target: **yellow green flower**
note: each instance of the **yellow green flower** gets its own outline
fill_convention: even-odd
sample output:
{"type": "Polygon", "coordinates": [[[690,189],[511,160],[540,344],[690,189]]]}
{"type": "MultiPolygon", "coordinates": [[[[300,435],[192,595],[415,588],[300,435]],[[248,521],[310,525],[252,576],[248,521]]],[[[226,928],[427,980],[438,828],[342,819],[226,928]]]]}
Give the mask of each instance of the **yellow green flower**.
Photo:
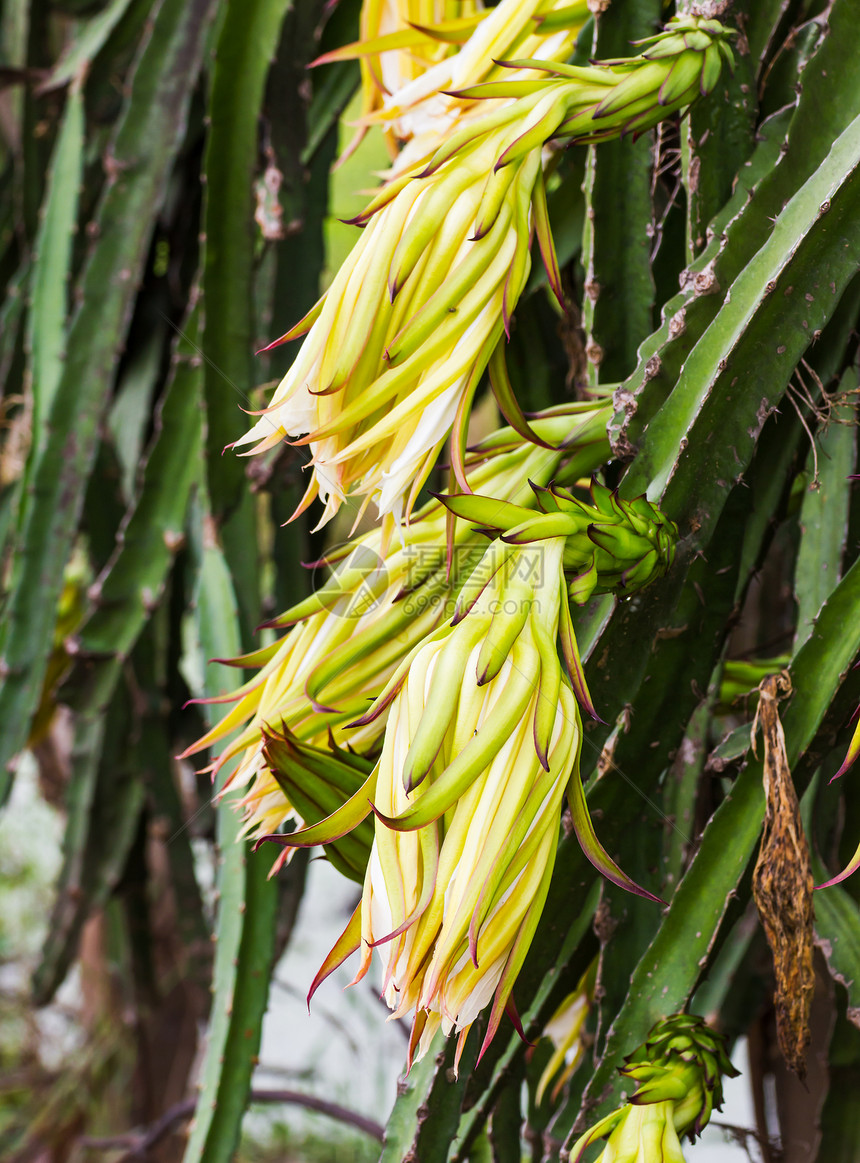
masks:
{"type": "MultiPolygon", "coordinates": [[[[590,706],[571,624],[565,562],[569,544],[586,535],[567,515],[567,530],[517,543],[494,539],[460,590],[452,619],[427,636],[402,662],[359,727],[366,727],[384,710],[388,715],[379,762],[359,793],[323,823],[279,839],[286,845],[328,842],[365,817],[372,804],[377,823],[360,907],[316,978],[312,991],[331,968],[362,947],[358,979],[367,974],[375,948],[382,961],[383,995],[397,1016],[413,1016],[409,1058],[424,1054],[437,1031],[458,1031],[457,1063],[468,1031],[481,1009],[491,1006],[482,1052],[493,1038],[504,1012],[513,1010],[512,989],[541,915],[555,860],[563,800],[568,799],[574,831],[588,859],[612,882],[656,900],[627,877],[599,844],[589,816],[579,773],[581,727],[578,697],[590,706]],[[562,670],[559,642],[571,677],[562,670]]],[[[498,501],[500,510],[529,511],[498,501]]],[[[462,498],[490,504],[490,497],[462,498]]],[[[455,509],[461,498],[445,498],[455,509]]]]}
{"type": "Polygon", "coordinates": [[[318,58],[316,65],[358,58],[362,72],[362,107],[358,134],[348,152],[352,150],[371,124],[381,124],[394,157],[392,173],[397,174],[429,155],[458,122],[473,115],[468,105],[450,94],[450,90],[496,78],[503,74],[497,61],[520,56],[562,61],[569,56],[577,35],[588,16],[587,0],[503,0],[493,8],[463,0],[458,3],[446,0],[365,0],[362,10],[359,42],[336,49],[318,58]]]}
{"type": "Polygon", "coordinates": [[[473,396],[525,283],[529,271],[530,207],[534,187],[540,176],[540,152],[534,153],[499,180],[489,179],[500,195],[484,215],[480,210],[497,151],[494,139],[478,142],[436,177],[388,187],[385,206],[372,204],[361,236],[327,293],[305,322],[313,324],[293,365],[257,424],[236,443],[262,453],[289,438],[311,448],[313,473],[304,504],[318,496],[326,503],[322,523],[330,519],[348,496],[375,501],[379,515],[405,521],[452,428],[464,435],[473,396]]]}
{"type": "Polygon", "coordinates": [[[365,229],[323,299],[282,340],[307,333],[297,358],[254,427],[235,443],[261,453],[287,440],[310,447],[313,473],[302,507],[319,497],[325,504],[322,523],[330,519],[349,495],[375,502],[379,515],[398,523],[407,519],[449,432],[455,464],[461,456],[472,401],[487,365],[501,404],[513,406],[504,371],[503,338],[529,273],[532,234],[536,235],[554,292],[563,299],[547,211],[541,149],[550,140],[595,141],[641,131],[683,108],[717,81],[720,61],[732,55],[719,23],[677,18],[634,59],[580,68],[529,60],[511,63],[547,74],[526,80],[494,81],[459,90],[459,97],[490,99],[494,108],[451,131],[426,165],[422,162],[387,183],[355,222],[365,229]]]}
{"type": "Polygon", "coordinates": [[[596,980],[597,959],[582,976],[576,990],[567,995],[544,1027],[543,1036],[551,1040],[554,1046],[554,1052],[543,1071],[536,1090],[535,1100],[538,1106],[551,1083],[550,1100],[555,1102],[564,1085],[580,1066],[585,1056],[585,1042],[583,1037],[586,1021],[593,1005],[596,980]]]}
{"type": "MultiPolygon", "coordinates": [[[[599,1163],[685,1163],[680,1142],[673,1118],[673,1104],[668,1101],[641,1106],[630,1104],[617,1114],[610,1117],[597,1127],[608,1131],[611,1123],[613,1127],[606,1146],[598,1159],[599,1163]]],[[[573,1154],[570,1158],[578,1163],[583,1154],[573,1154]]]]}
{"type": "MultiPolygon", "coordinates": [[[[222,720],[183,753],[183,759],[221,742],[231,740],[210,766],[214,774],[235,755],[241,757],[224,790],[231,793],[246,787],[242,802],[246,834],[257,836],[276,832],[287,819],[295,818],[292,803],[273,774],[264,754],[265,733],[289,731],[301,741],[325,748],[331,730],[337,742],[366,753],[376,745],[384,728],[384,715],[358,731],[344,726],[365,712],[408,652],[451,614],[459,585],[485,549],[485,539],[476,536],[464,522],[455,522],[440,501],[433,500],[392,540],[377,528],[329,555],[333,573],[324,586],[270,623],[285,634],[269,646],[230,662],[257,672],[247,683],[215,701],[233,704],[222,720]]],[[[493,433],[467,455],[464,468],[469,486],[526,507],[535,500],[527,481],[546,483],[562,470],[567,480],[592,472],[609,455],[605,426],[612,404],[599,400],[555,407],[531,421],[536,436],[549,448],[527,442],[509,427],[493,433]]]]}
{"type": "MultiPolygon", "coordinates": [[[[347,152],[352,152],[367,130],[366,119],[384,105],[385,100],[398,93],[445,58],[456,52],[459,40],[468,38],[469,33],[486,14],[482,4],[463,0],[409,0],[364,0],[361,7],[358,42],[338,48],[322,55],[313,64],[320,65],[358,58],[361,71],[361,117],[359,133],[347,152]]],[[[400,139],[408,135],[405,126],[386,126],[386,136],[395,155],[400,139]]]]}
{"type": "Polygon", "coordinates": [[[409,661],[391,706],[375,783],[376,832],[361,908],[362,977],[376,948],[383,962],[383,995],[397,1016],[413,1015],[410,1055],[424,1053],[437,1029],[459,1031],[458,1057],[471,1022],[492,1002],[485,1045],[497,1028],[540,915],[554,863],[563,797],[571,780],[577,781],[581,730],[576,698],[563,676],[555,648],[561,596],[563,542],[507,553],[501,564],[488,563],[491,574],[468,610],[425,643],[409,661]]]}

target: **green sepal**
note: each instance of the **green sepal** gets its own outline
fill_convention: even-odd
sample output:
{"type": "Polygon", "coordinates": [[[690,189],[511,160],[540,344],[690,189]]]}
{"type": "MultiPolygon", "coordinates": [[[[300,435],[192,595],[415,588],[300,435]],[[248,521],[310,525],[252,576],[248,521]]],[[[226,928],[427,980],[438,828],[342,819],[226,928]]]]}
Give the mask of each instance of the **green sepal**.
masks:
{"type": "Polygon", "coordinates": [[[357,791],[342,806],[317,824],[296,831],[287,835],[272,834],[261,837],[255,842],[255,849],[265,841],[272,841],[284,847],[311,847],[321,844],[330,844],[352,831],[370,814],[372,797],[376,789],[376,767],[357,791]]]}
{"type": "Polygon", "coordinates": [[[315,993],[324,980],[359,948],[361,943],[361,905],[359,901],[346,927],[327,956],[314,978],[307,996],[308,1009],[315,993]]]}
{"type": "Polygon", "coordinates": [[[587,806],[579,772],[578,761],[568,783],[568,798],[575,834],[585,856],[602,875],[612,883],[634,894],[664,905],[663,900],[637,884],[615,863],[603,847],[596,835],[587,806]]]}
{"type": "Polygon", "coordinates": [[[597,558],[596,552],[593,552],[585,569],[573,577],[568,586],[568,594],[571,601],[578,605],[584,605],[594,594],[598,581],[597,558]]]}
{"type": "Polygon", "coordinates": [[[515,667],[508,682],[481,727],[458,755],[454,757],[441,776],[418,796],[415,806],[391,818],[374,808],[374,813],[386,826],[396,831],[412,831],[432,823],[449,810],[487,767],[499,749],[499,741],[507,738],[511,723],[521,717],[533,693],[532,677],[515,667]]]}
{"type": "Polygon", "coordinates": [[[553,449],[553,445],[543,440],[529,424],[518,403],[509,376],[505,359],[504,340],[500,340],[493,351],[488,364],[488,372],[493,393],[500,411],[510,427],[525,439],[544,448],[553,449]]]}

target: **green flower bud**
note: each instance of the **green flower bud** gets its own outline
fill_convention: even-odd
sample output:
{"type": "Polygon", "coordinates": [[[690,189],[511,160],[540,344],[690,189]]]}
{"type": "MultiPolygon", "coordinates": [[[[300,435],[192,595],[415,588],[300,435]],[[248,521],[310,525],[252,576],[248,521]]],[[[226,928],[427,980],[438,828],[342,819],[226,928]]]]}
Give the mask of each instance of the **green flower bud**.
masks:
{"type": "Polygon", "coordinates": [[[565,537],[564,568],[569,580],[569,597],[580,605],[597,593],[620,593],[629,595],[667,572],[673,560],[677,531],[675,524],[643,496],[629,503],[596,481],[591,486],[592,506],[584,502],[562,487],[534,488],[540,512],[534,513],[510,505],[503,507],[484,496],[460,495],[443,499],[446,506],[458,516],[477,522],[483,528],[499,531],[503,543],[525,545],[556,536],[565,537]]]}
{"type": "Polygon", "coordinates": [[[576,1142],[571,1153],[571,1163],[579,1163],[589,1146],[602,1137],[608,1140],[598,1163],[684,1163],[679,1138],[686,1135],[692,1140],[700,1134],[715,1108],[720,1110],[722,1102],[722,1078],[738,1075],[726,1053],[723,1039],[696,1016],[677,1014],[659,1022],[653,1027],[645,1043],[627,1058],[621,1073],[636,1082],[637,1088],[629,1103],[602,1119],[576,1142]]]}
{"type": "MultiPolygon", "coordinates": [[[[365,786],[376,762],[338,746],[334,739],[330,738],[328,747],[317,747],[299,740],[284,726],[280,732],[264,728],[263,758],[282,792],[304,822],[310,825],[317,824],[340,809],[365,786]]],[[[329,860],[344,876],[361,883],[364,878],[373,838],[373,827],[368,821],[361,821],[348,834],[323,847],[329,860]]],[[[273,866],[273,874],[288,856],[292,848],[285,846],[282,859],[273,866]]]]}
{"type": "MultiPolygon", "coordinates": [[[[586,68],[539,60],[517,59],[504,62],[513,70],[533,69],[548,74],[547,78],[490,82],[459,90],[457,95],[466,98],[513,98],[522,130],[518,136],[496,163],[502,166],[552,138],[579,143],[594,143],[646,131],[707,95],[718,82],[724,63],[733,68],[733,54],[728,40],[735,34],[714,20],[679,15],[671,19],[662,33],[636,43],[644,50],[635,57],[596,61],[586,68]]],[[[432,169],[440,156],[451,156],[452,144],[446,144],[428,168],[432,169]]]]}

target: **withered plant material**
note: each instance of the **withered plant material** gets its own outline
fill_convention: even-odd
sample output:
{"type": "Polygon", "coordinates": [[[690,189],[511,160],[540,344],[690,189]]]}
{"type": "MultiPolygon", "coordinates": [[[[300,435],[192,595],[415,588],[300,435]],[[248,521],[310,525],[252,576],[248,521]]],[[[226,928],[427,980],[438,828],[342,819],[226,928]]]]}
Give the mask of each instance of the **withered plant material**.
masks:
{"type": "Polygon", "coordinates": [[[773,956],[776,985],[774,999],[779,1047],[788,1067],[802,1080],[806,1073],[806,1055],[810,1038],[810,1013],[814,983],[813,960],[813,881],[809,849],[800,816],[799,806],[786,755],[784,735],[778,709],[779,700],[792,692],[787,671],[766,677],[759,686],[760,697],[752,731],[753,747],[760,727],[764,743],[763,781],[766,798],[766,809],[761,846],[753,877],[753,896],[773,956]]]}

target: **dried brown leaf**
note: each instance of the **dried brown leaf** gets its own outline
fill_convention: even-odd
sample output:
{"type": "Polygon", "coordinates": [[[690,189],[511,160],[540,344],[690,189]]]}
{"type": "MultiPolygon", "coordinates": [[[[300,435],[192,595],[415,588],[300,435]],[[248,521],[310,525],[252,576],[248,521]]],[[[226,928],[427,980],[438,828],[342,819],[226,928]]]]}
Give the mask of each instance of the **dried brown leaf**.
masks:
{"type": "Polygon", "coordinates": [[[753,876],[753,895],[773,958],[776,983],[774,1001],[780,1050],[789,1068],[802,1080],[806,1072],[806,1057],[810,1036],[810,1013],[814,984],[813,957],[813,880],[809,849],[800,818],[799,805],[786,756],[785,741],[777,703],[792,691],[787,672],[769,676],[759,685],[759,703],[752,731],[753,742],[760,727],[764,745],[763,780],[766,799],[766,811],[760,850],[753,876]]]}

